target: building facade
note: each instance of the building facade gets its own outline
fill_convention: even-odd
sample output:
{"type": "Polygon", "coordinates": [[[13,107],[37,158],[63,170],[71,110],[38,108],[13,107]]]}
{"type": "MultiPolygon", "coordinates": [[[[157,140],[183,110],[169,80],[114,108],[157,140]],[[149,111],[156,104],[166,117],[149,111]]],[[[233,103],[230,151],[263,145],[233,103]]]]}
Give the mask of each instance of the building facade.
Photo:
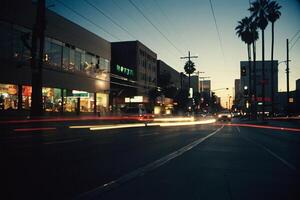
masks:
{"type": "Polygon", "coordinates": [[[169,74],[170,76],[170,85],[175,87],[178,89],[188,89],[188,77],[184,74],[179,72],[161,60],[158,60],[157,63],[157,74],[158,86],[163,87],[161,84],[161,76],[165,74],[169,74]]]}
{"type": "MultiPolygon", "coordinates": [[[[278,91],[278,62],[279,61],[275,60],[273,66],[274,72],[273,74],[274,88],[272,92],[271,81],[272,77],[271,76],[271,61],[265,61],[265,78],[263,81],[262,70],[262,61],[256,61],[256,83],[255,87],[253,84],[253,80],[252,83],[251,88],[256,88],[256,98],[258,111],[259,113],[262,109],[262,84],[266,85],[265,86],[265,100],[264,98],[265,106],[265,111],[270,113],[271,109],[271,102],[275,100],[275,105],[279,103],[277,102],[276,98],[276,94],[278,91]],[[274,93],[274,98],[276,99],[272,99],[272,93],[274,93]]],[[[241,89],[243,90],[246,85],[249,89],[249,76],[250,74],[252,81],[254,77],[253,68],[254,67],[251,67],[251,71],[249,74],[249,65],[248,61],[241,61],[240,64],[240,69],[241,73],[240,82],[241,89]]],[[[251,62],[251,66],[253,66],[253,62],[251,62]]],[[[242,106],[245,106],[245,102],[244,105],[242,106]]]]}
{"type": "MultiPolygon", "coordinates": [[[[46,22],[42,77],[43,105],[45,111],[52,112],[106,112],[108,108],[108,102],[110,86],[110,74],[111,47],[109,42],[49,10],[46,10],[46,22]]],[[[1,67],[0,80],[0,93],[2,105],[0,109],[5,110],[28,110],[31,106],[31,68],[30,66],[31,54],[27,44],[31,45],[32,29],[35,23],[36,5],[30,0],[17,1],[15,0],[5,0],[0,9],[0,35],[2,42],[0,44],[0,63],[1,67]]]]}
{"type": "Polygon", "coordinates": [[[111,63],[111,89],[114,93],[111,97],[111,102],[113,106],[123,106],[127,104],[132,103],[131,99],[137,98],[134,103],[147,104],[149,101],[148,94],[150,90],[157,87],[157,55],[151,50],[139,41],[126,41],[124,42],[115,42],[111,43],[112,62],[111,63]]]}

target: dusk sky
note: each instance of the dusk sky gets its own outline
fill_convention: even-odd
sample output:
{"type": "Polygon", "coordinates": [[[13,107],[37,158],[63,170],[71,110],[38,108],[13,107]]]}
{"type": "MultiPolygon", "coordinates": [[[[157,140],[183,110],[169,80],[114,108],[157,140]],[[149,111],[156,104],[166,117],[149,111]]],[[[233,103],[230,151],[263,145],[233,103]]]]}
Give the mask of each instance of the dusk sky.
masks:
{"type": "MultiPolygon", "coordinates": [[[[159,58],[177,70],[182,72],[185,61],[180,59],[181,56],[186,56],[189,50],[192,55],[197,55],[199,59],[194,59],[197,71],[205,71],[201,76],[210,76],[212,83],[212,89],[228,87],[231,90],[217,92],[217,95],[223,97],[223,102],[228,95],[233,95],[232,90],[234,86],[234,79],[239,78],[240,74],[239,65],[241,60],[247,60],[247,52],[246,45],[236,36],[234,28],[236,27],[237,21],[249,15],[249,0],[212,0],[213,7],[220,35],[220,40],[219,40],[209,0],[131,0],[135,5],[139,7],[146,17],[150,19],[159,30],[167,39],[158,32],[139,12],[128,0],[87,0],[89,1],[129,32],[124,31],[83,0],[60,0],[95,24],[92,24],[65,7],[59,2],[52,0],[48,0],[46,5],[55,4],[50,9],[96,34],[109,41],[139,40],[155,52],[159,58]],[[96,24],[106,30],[104,31],[94,25],[96,24]]],[[[281,18],[275,23],[275,50],[274,59],[281,61],[286,59],[286,38],[291,39],[300,29],[300,1],[294,0],[276,0],[282,7],[281,11],[282,13],[281,18]]],[[[290,52],[291,63],[290,84],[291,90],[295,90],[295,80],[300,78],[300,32],[291,43],[292,44],[297,41],[290,52]]],[[[285,91],[286,87],[285,64],[283,63],[279,65],[279,91],[285,91]]],[[[266,41],[265,45],[266,49],[266,60],[270,59],[270,52],[271,26],[270,23],[265,32],[266,41]]],[[[261,59],[261,39],[257,44],[257,60],[261,59]]]]}

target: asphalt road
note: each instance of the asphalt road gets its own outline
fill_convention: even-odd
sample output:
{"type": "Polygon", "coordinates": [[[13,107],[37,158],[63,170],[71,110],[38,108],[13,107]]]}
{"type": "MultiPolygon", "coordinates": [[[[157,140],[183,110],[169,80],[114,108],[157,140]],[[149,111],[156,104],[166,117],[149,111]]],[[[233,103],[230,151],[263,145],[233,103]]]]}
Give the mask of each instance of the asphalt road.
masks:
{"type": "MultiPolygon", "coordinates": [[[[14,125],[1,125],[2,130],[0,138],[1,152],[0,150],[1,162],[0,167],[1,199],[244,199],[300,199],[300,132],[247,127],[223,126],[214,124],[168,127],[143,127],[107,130],[98,130],[92,131],[87,128],[70,129],[67,123],[40,123],[36,125],[21,125],[21,128],[42,126],[55,129],[41,131],[21,132],[13,131],[14,125]]],[[[95,122],[78,122],[75,124],[94,124],[95,122]]]]}

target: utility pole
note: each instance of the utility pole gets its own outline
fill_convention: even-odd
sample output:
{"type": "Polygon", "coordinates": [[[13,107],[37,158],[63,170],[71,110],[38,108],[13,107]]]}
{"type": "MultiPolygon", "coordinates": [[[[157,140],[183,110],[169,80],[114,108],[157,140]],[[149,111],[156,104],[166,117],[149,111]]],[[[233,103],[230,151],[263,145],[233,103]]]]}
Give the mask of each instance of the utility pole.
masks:
{"type": "Polygon", "coordinates": [[[31,105],[30,116],[33,117],[40,116],[43,114],[42,87],[42,79],[43,57],[44,53],[45,23],[45,0],[38,0],[37,4],[36,17],[36,21],[34,25],[32,33],[31,62],[32,80],[31,85],[32,83],[31,105]],[[37,57],[37,47],[39,43],[39,47],[38,60],[37,57]]]}
{"type": "Polygon", "coordinates": [[[287,49],[287,53],[286,68],[286,74],[287,80],[286,78],[287,84],[287,115],[289,115],[289,41],[290,40],[286,39],[287,49]]]}
{"type": "MultiPolygon", "coordinates": [[[[190,51],[188,51],[188,56],[186,57],[179,57],[182,59],[188,59],[189,63],[191,60],[191,58],[198,58],[198,56],[192,56],[190,55],[190,51]]],[[[190,89],[190,73],[189,75],[189,91],[190,89]]]]}

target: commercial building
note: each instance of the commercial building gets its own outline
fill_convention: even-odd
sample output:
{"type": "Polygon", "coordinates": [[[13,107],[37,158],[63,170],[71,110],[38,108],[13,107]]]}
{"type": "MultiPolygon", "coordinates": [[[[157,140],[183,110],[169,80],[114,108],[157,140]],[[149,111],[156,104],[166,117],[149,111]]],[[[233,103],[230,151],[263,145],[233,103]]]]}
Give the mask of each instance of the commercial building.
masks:
{"type": "Polygon", "coordinates": [[[178,89],[187,89],[188,87],[188,77],[184,74],[179,72],[161,60],[157,60],[157,72],[158,86],[163,87],[163,85],[161,85],[163,82],[163,80],[161,80],[164,74],[168,74],[170,77],[170,85],[175,87],[178,89]]]}
{"type": "MultiPolygon", "coordinates": [[[[273,73],[274,71],[273,75],[274,87],[272,92],[271,81],[272,77],[270,76],[272,75],[271,70],[271,61],[265,61],[265,68],[264,72],[265,74],[265,78],[263,81],[262,70],[262,61],[256,61],[256,83],[255,87],[253,81],[252,82],[251,88],[256,88],[256,99],[258,107],[257,106],[258,110],[259,113],[262,109],[262,105],[261,107],[263,101],[262,96],[262,84],[266,85],[265,86],[265,97],[264,101],[265,105],[265,111],[270,113],[271,109],[271,102],[275,100],[275,104],[277,104],[276,99],[272,99],[272,93],[276,94],[278,91],[278,62],[276,59],[273,64],[273,73]]],[[[253,67],[251,67],[251,72],[249,73],[249,65],[248,61],[241,61],[240,64],[241,78],[240,76],[241,87],[242,91],[246,85],[249,89],[249,75],[251,76],[251,81],[254,78],[253,67]]],[[[246,104],[244,100],[243,106],[245,107],[246,104]]],[[[251,66],[253,66],[253,62],[251,62],[251,66]]],[[[274,95],[274,98],[276,98],[276,95],[274,95]]]]}
{"type": "Polygon", "coordinates": [[[139,41],[126,41],[122,42],[115,42],[111,43],[111,55],[112,59],[111,64],[111,89],[113,92],[110,101],[113,107],[122,107],[128,104],[137,103],[145,105],[149,103],[149,99],[148,94],[150,90],[157,87],[157,55],[151,50],[139,41]]]}
{"type": "Polygon", "coordinates": [[[241,109],[243,105],[243,100],[242,102],[243,96],[241,85],[241,83],[240,79],[235,79],[234,84],[234,103],[233,101],[234,107],[238,110],[240,110],[241,109]]]}
{"type": "Polygon", "coordinates": [[[289,108],[287,105],[287,93],[286,91],[282,92],[278,92],[276,95],[277,102],[276,107],[277,113],[282,113],[286,114],[286,111],[289,110],[289,113],[292,114],[300,114],[300,79],[299,79],[297,80],[296,81],[296,90],[292,91],[289,92],[289,108]]]}
{"type": "MultiPolygon", "coordinates": [[[[42,71],[43,101],[44,110],[48,112],[106,112],[108,108],[108,102],[110,86],[110,75],[109,77],[111,54],[111,47],[109,42],[68,20],[47,9],[46,12],[46,24],[45,35],[44,62],[42,71]]],[[[13,0],[5,0],[1,3],[0,12],[0,63],[1,67],[0,80],[0,109],[5,110],[28,110],[31,106],[31,69],[30,65],[31,55],[29,48],[31,41],[32,29],[35,23],[36,5],[32,0],[25,0],[21,1],[13,0]]]]}

